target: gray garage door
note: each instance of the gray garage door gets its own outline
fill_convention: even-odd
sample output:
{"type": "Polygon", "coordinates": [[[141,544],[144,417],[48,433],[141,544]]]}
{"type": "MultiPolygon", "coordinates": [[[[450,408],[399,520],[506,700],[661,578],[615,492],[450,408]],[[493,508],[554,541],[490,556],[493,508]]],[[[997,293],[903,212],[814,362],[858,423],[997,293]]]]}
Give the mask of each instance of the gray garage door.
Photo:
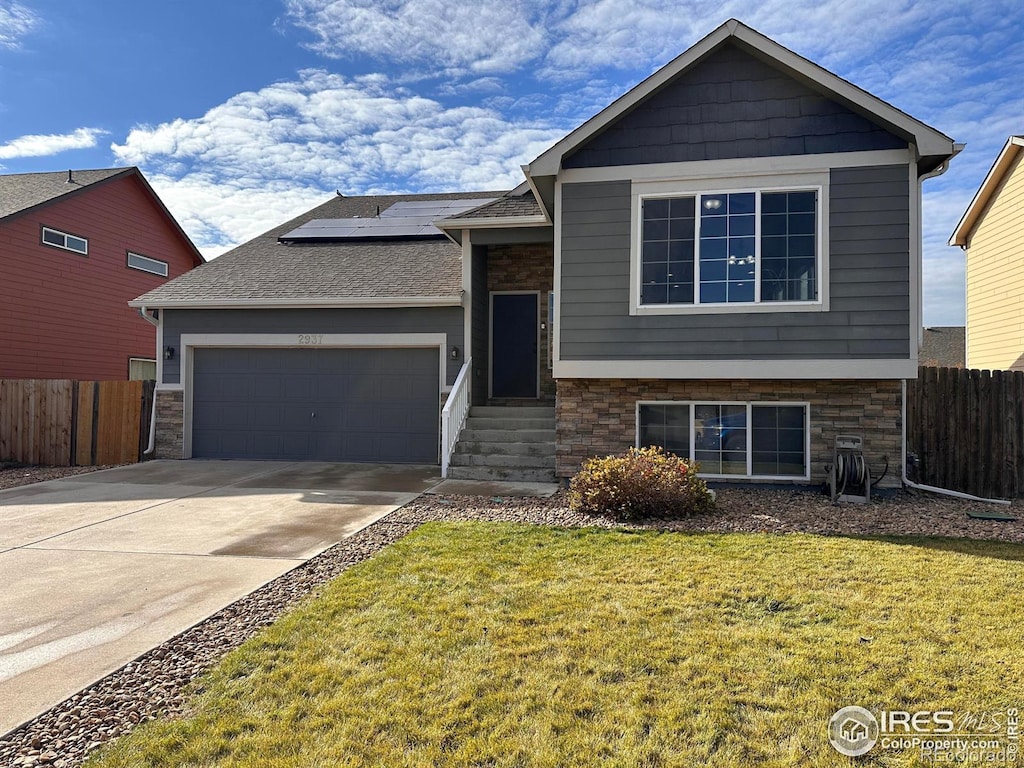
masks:
{"type": "Polygon", "coordinates": [[[375,462],[436,463],[438,459],[439,379],[439,355],[437,349],[285,349],[195,349],[193,369],[193,457],[375,462]]]}

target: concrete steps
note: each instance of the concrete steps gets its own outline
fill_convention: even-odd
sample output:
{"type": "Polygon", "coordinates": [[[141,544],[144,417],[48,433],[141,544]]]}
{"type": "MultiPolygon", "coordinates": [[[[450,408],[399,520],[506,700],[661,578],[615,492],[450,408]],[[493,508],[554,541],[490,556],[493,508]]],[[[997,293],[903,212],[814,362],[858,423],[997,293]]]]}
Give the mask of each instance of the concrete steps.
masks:
{"type": "Polygon", "coordinates": [[[550,407],[527,406],[517,407],[484,406],[471,408],[467,421],[451,459],[448,476],[453,479],[530,482],[555,482],[555,424],[554,409],[550,407]]]}

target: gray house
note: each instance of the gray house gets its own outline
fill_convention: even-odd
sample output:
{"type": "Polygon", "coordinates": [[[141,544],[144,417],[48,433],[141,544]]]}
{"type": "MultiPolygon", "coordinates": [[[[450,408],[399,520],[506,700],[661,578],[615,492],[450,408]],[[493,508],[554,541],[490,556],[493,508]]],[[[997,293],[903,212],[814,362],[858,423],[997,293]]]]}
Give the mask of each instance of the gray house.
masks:
{"type": "Polygon", "coordinates": [[[133,302],[159,324],[158,455],[439,463],[452,477],[570,477],[584,458],[654,443],[699,460],[707,477],[785,482],[820,482],[836,433],[860,434],[871,465],[888,460],[891,477],[900,478],[903,381],[916,376],[921,319],[921,183],[942,172],[959,149],[953,140],[732,19],[525,166],[525,183],[508,192],[349,198],[339,196],[133,302]]]}

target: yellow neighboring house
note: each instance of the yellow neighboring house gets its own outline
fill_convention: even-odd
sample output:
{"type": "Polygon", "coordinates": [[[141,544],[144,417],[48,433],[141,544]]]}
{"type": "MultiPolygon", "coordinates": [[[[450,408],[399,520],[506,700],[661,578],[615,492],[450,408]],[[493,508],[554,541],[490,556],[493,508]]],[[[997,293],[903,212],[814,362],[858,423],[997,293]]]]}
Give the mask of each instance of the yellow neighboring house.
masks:
{"type": "Polygon", "coordinates": [[[960,245],[966,252],[966,284],[967,367],[973,369],[1004,370],[1024,370],[1024,136],[1016,135],[1009,138],[960,221],[949,241],[949,245],[960,245]]]}

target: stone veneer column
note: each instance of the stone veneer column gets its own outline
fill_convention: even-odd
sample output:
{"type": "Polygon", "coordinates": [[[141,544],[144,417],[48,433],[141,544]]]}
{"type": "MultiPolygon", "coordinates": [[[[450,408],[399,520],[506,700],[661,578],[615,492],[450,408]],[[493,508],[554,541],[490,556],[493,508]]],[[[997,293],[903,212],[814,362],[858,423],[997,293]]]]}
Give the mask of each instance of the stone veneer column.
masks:
{"type": "Polygon", "coordinates": [[[837,434],[853,433],[863,436],[866,459],[874,471],[884,465],[884,457],[888,457],[889,469],[882,486],[899,485],[902,467],[901,381],[897,380],[741,380],[737,381],[717,380],[560,379],[557,383],[556,416],[556,472],[559,477],[573,476],[585,458],[625,451],[636,442],[636,403],[641,400],[680,401],[699,401],[806,402],[810,403],[811,483],[817,484],[825,481],[825,465],[831,462],[833,442],[837,434]]]}
{"type": "Polygon", "coordinates": [[[155,394],[156,400],[156,425],[154,457],[164,459],[183,459],[183,390],[157,390],[155,394]]]}

